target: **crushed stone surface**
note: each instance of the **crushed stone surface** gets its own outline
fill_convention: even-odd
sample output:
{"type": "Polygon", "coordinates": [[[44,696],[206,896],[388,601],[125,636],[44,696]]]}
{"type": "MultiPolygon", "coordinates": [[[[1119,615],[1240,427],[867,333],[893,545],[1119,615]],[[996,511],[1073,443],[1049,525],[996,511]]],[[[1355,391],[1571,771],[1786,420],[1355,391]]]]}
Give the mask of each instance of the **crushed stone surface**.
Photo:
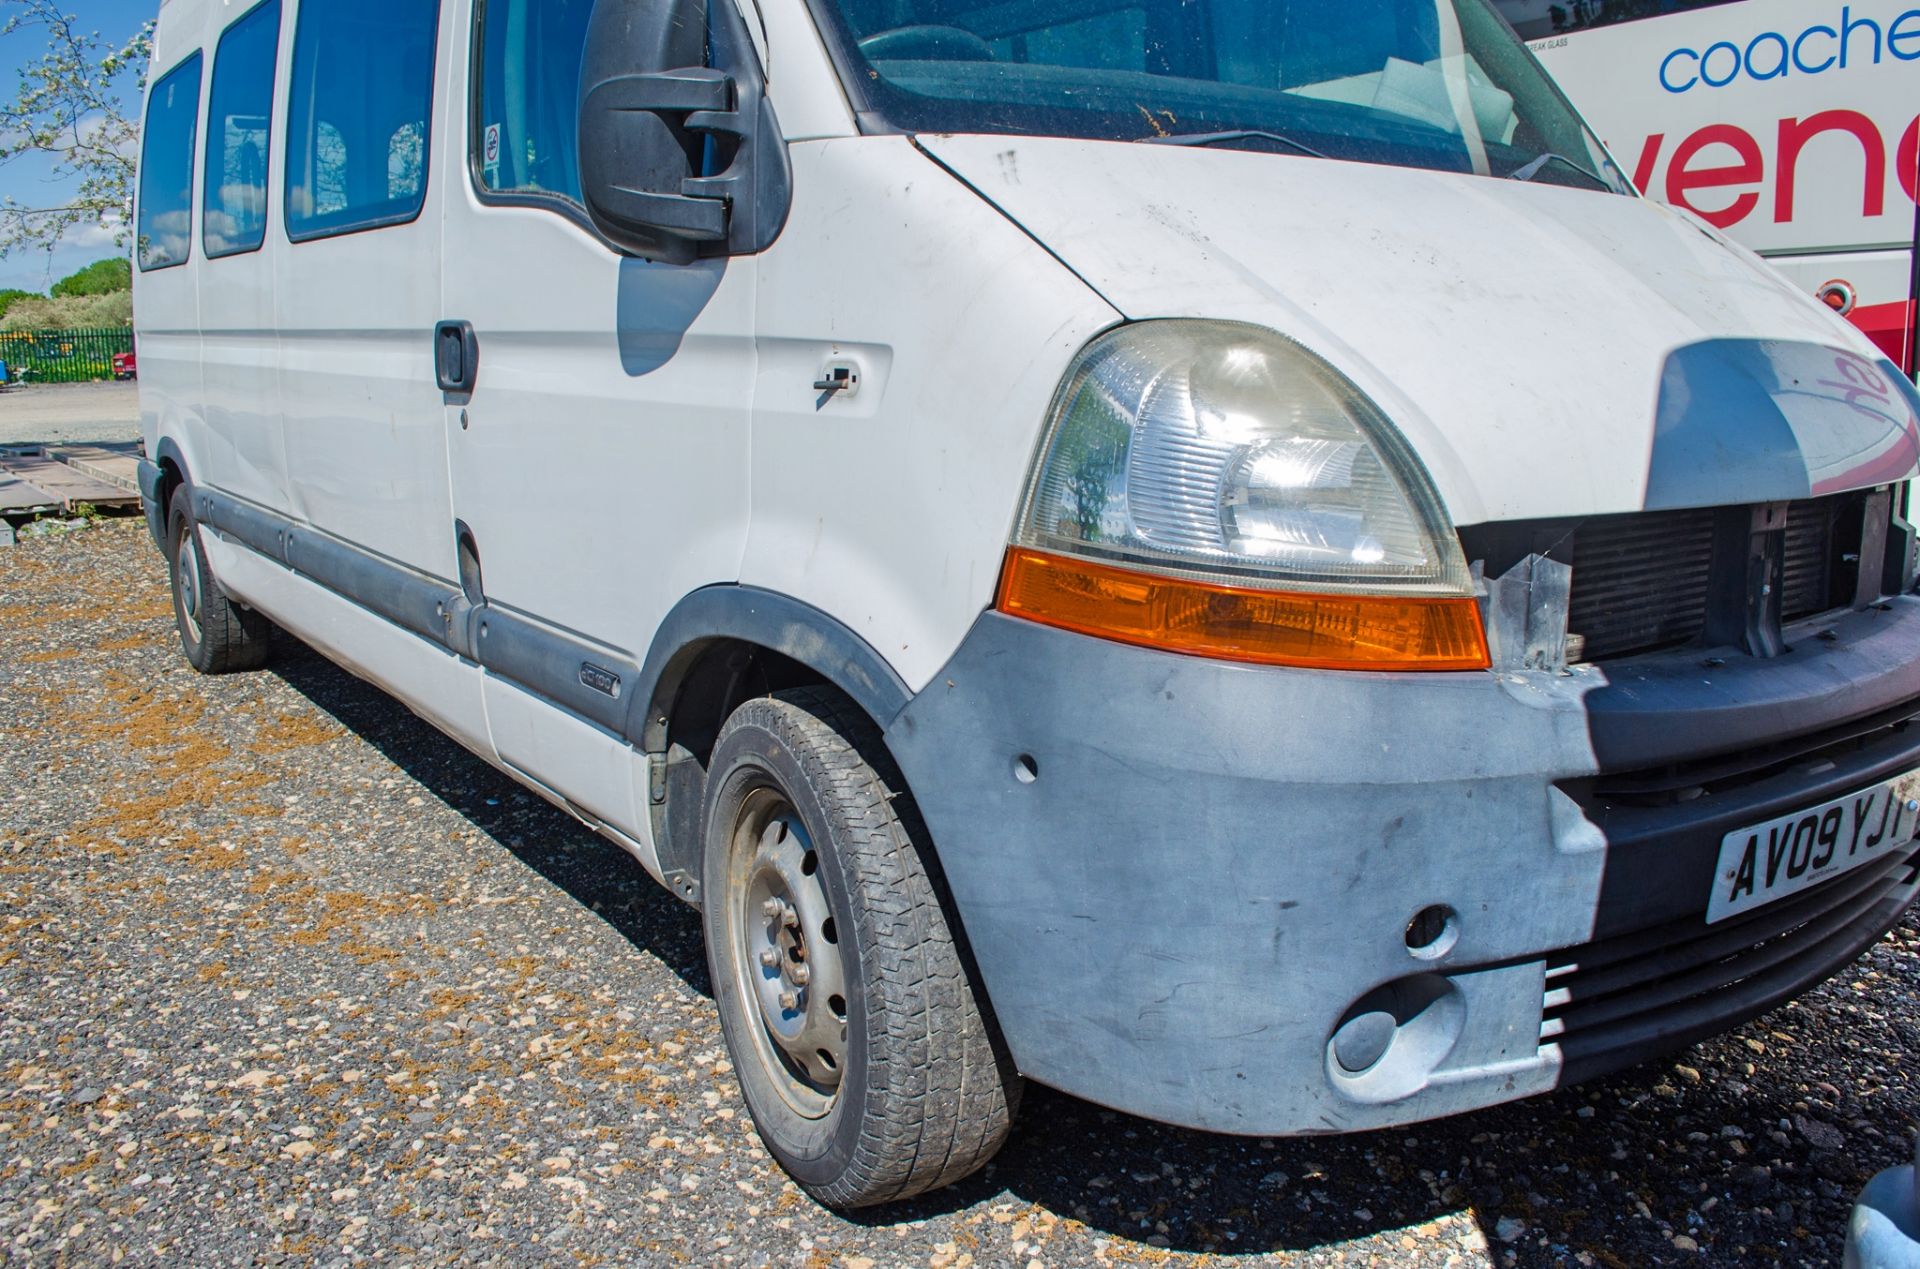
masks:
{"type": "Polygon", "coordinates": [[[160,558],[135,519],[0,549],[0,1252],[23,1263],[757,1265],[847,1269],[1171,1265],[1836,1265],[1851,1197],[1873,1172],[1907,1159],[1916,1113],[1916,923],[1912,917],[1856,965],[1798,1003],[1668,1061],[1530,1102],[1408,1129],[1343,1138],[1243,1140],[1168,1129],[1034,1088],[1010,1145],[986,1174],[913,1204],[842,1218],[809,1202],[767,1158],[741,1104],[708,992],[697,919],[625,856],[294,640],[282,639],[269,672],[224,679],[196,677],[177,655],[160,558]]]}

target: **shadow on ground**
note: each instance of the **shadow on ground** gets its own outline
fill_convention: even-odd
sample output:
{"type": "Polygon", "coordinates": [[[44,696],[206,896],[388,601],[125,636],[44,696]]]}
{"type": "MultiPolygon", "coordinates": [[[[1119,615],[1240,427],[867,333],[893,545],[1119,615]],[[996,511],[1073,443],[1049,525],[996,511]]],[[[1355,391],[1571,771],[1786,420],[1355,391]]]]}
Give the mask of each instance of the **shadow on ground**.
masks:
{"type": "MultiPolygon", "coordinates": [[[[1879,1071],[1876,1087],[1841,1089],[1848,1041],[1798,1005],[1667,1062],[1531,1101],[1405,1129],[1339,1137],[1268,1140],[1234,1138],[1167,1128],[1039,1088],[1030,1088],[1014,1137],[990,1169],[960,1185],[912,1203],[857,1214],[856,1223],[878,1228],[943,1217],[1010,1196],[1132,1243],[1230,1255],[1313,1248],[1467,1214],[1505,1265],[1835,1262],[1851,1196],[1873,1171],[1903,1161],[1902,1133],[1916,1111],[1911,1085],[1897,1072],[1879,1071]],[[1846,1124],[1854,1116],[1845,1150],[1805,1128],[1808,1118],[1846,1124]],[[1885,1133],[1860,1117],[1866,1098],[1885,1133]]],[[[625,853],[487,766],[386,696],[284,635],[273,669],[292,687],[377,749],[471,823],[703,995],[709,987],[697,914],[651,880],[625,853]]],[[[1431,1252],[1475,1244],[1472,1226],[1458,1222],[1418,1233],[1420,1250],[1431,1252]]]]}

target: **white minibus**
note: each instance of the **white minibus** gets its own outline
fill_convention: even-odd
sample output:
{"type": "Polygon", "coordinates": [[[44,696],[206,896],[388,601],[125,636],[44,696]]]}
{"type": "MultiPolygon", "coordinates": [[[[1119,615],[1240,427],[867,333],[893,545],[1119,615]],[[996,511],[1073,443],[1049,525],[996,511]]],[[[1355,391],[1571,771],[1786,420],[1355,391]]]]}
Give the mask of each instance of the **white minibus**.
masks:
{"type": "Polygon", "coordinates": [[[1920,395],[1872,342],[1703,220],[1643,198],[1488,0],[258,0],[167,0],[161,8],[136,207],[145,499],[189,662],[209,674],[262,666],[277,626],[317,648],[615,842],[702,914],[716,1005],[746,1103],[769,1150],[813,1196],[840,1207],[896,1200],[966,1176],[1001,1147],[1027,1079],[1152,1120],[1243,1135],[1362,1131],[1487,1107],[1639,1061],[1750,1019],[1840,970],[1897,921],[1920,887],[1920,614],[1908,486],[1920,465],[1920,395]]]}
{"type": "Polygon", "coordinates": [[[1853,320],[1890,359],[1912,375],[1920,373],[1916,355],[1916,301],[1920,301],[1920,203],[1920,4],[1899,0],[1496,0],[1504,12],[1647,195],[1688,209],[1765,257],[1802,288],[1853,320]]]}

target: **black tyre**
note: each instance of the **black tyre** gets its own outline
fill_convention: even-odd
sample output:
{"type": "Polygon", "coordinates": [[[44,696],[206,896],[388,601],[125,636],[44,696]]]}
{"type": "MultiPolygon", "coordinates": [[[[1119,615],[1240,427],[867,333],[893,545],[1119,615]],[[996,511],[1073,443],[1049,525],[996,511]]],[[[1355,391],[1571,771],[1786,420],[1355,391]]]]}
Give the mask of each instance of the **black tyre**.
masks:
{"type": "Polygon", "coordinates": [[[840,692],[809,687],[747,702],[726,723],[713,753],[705,810],[704,927],[716,1001],[743,1092],[762,1140],[800,1185],[829,1207],[848,1208],[902,1199],[960,1180],[985,1164],[1007,1139],[1021,1086],[975,994],[964,958],[932,877],[919,818],[872,722],[840,692]]]}
{"type": "Polygon", "coordinates": [[[168,558],[175,619],[185,658],[198,672],[214,675],[257,669],[265,663],[270,649],[271,624],[266,617],[229,599],[206,562],[200,532],[193,515],[190,492],[184,484],[174,491],[169,505],[168,558]]]}

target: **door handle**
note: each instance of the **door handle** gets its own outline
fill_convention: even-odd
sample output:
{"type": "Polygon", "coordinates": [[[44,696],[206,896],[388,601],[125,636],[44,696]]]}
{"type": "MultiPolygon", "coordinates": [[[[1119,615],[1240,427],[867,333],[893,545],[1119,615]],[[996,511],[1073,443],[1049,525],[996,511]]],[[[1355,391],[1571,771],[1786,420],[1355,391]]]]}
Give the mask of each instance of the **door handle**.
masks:
{"type": "Polygon", "coordinates": [[[443,321],[437,325],[435,333],[435,364],[438,386],[445,393],[456,395],[470,395],[476,387],[479,364],[479,345],[476,332],[469,321],[443,321]]]}

